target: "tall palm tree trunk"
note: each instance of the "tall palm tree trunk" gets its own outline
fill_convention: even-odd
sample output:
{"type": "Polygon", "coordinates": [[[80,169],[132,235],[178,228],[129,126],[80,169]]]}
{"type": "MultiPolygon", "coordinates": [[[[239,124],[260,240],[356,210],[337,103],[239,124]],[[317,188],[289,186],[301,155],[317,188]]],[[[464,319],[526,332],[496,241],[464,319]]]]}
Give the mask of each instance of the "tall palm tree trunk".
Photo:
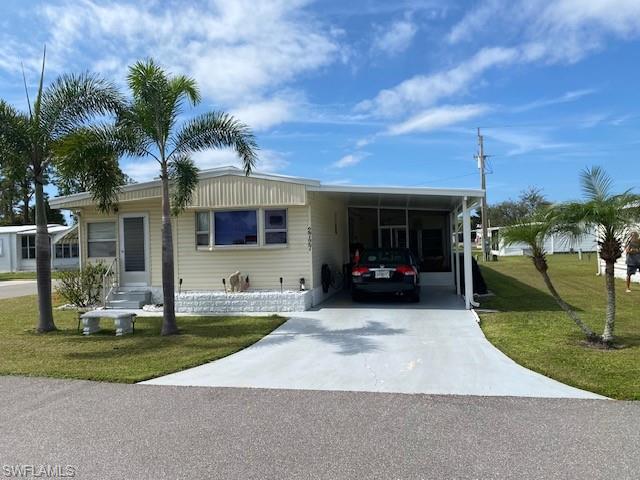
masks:
{"type": "Polygon", "coordinates": [[[50,243],[47,225],[44,191],[41,175],[37,175],[35,183],[36,215],[36,265],[39,318],[37,332],[48,332],[56,329],[53,317],[51,291],[51,254],[50,243]]]}
{"type": "Polygon", "coordinates": [[[602,336],[602,341],[606,343],[612,342],[614,338],[615,317],[616,311],[615,278],[614,272],[615,266],[615,262],[607,260],[605,270],[605,281],[607,296],[606,318],[604,332],[602,336]]]}
{"type": "Polygon", "coordinates": [[[173,244],[170,208],[169,185],[168,173],[166,164],[163,164],[162,169],[162,275],[163,297],[163,323],[161,333],[163,335],[170,335],[178,333],[178,331],[175,314],[175,299],[174,270],[173,244]]]}
{"type": "Polygon", "coordinates": [[[29,205],[31,197],[29,190],[29,185],[28,181],[21,183],[22,201],[23,202],[22,209],[23,223],[26,225],[30,223],[30,218],[29,205]]]}
{"type": "Polygon", "coordinates": [[[571,318],[585,335],[589,341],[594,341],[598,336],[583,322],[569,305],[561,298],[546,271],[539,270],[539,271],[543,278],[545,284],[547,288],[556,302],[565,313],[571,318]]]}

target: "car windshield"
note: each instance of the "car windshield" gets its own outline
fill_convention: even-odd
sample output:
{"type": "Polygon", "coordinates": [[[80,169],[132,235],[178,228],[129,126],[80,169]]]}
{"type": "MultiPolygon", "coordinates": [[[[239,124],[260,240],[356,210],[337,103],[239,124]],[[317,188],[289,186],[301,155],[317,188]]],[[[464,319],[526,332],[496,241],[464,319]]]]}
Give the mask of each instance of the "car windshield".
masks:
{"type": "Polygon", "coordinates": [[[364,252],[359,263],[365,265],[388,265],[390,266],[402,264],[410,264],[409,252],[405,250],[389,249],[372,249],[364,252]]]}

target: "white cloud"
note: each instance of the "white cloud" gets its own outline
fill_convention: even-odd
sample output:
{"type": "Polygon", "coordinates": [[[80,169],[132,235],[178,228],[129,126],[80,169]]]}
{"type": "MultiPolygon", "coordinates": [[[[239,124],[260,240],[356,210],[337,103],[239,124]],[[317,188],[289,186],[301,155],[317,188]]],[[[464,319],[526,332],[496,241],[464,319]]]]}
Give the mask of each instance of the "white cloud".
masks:
{"type": "MultiPolygon", "coordinates": [[[[197,167],[202,170],[221,167],[232,166],[242,168],[241,162],[236,153],[229,149],[213,149],[194,153],[192,157],[197,167]]],[[[129,160],[122,161],[122,168],[124,172],[138,182],[146,181],[158,178],[160,172],[160,168],[158,162],[152,159],[144,160],[129,160]]],[[[254,170],[261,172],[275,172],[280,171],[287,167],[289,163],[283,154],[279,152],[271,150],[258,150],[258,160],[254,170]]]]}
{"type": "Polygon", "coordinates": [[[429,75],[418,75],[404,81],[392,88],[380,91],[376,97],[362,102],[355,107],[357,111],[369,113],[376,116],[387,117],[403,114],[408,111],[432,105],[443,99],[464,91],[478,76],[491,67],[509,64],[517,60],[520,53],[517,49],[496,47],[482,49],[472,57],[453,68],[429,75]]]}
{"type": "Polygon", "coordinates": [[[459,22],[453,26],[446,38],[449,43],[457,43],[461,41],[469,39],[474,33],[483,28],[495,17],[496,12],[505,7],[505,2],[502,0],[488,0],[483,3],[481,3],[473,9],[469,10],[459,22]]]}
{"type": "Polygon", "coordinates": [[[178,5],[174,8],[163,8],[163,3],[149,2],[132,4],[119,1],[107,3],[90,0],[72,1],[68,0],[60,4],[50,4],[40,9],[49,35],[47,42],[57,65],[89,65],[105,72],[120,74],[125,66],[142,57],[153,56],[173,71],[193,75],[207,97],[227,105],[237,105],[290,81],[301,74],[316,70],[335,61],[340,55],[339,32],[319,24],[305,8],[307,2],[303,0],[236,0],[232,1],[216,0],[194,6],[178,5]]]}
{"type": "Polygon", "coordinates": [[[522,112],[553,105],[572,102],[586,96],[591,95],[597,91],[594,89],[582,89],[567,92],[559,97],[538,100],[522,105],[513,109],[514,112],[522,112]]]}
{"type": "Polygon", "coordinates": [[[356,152],[354,153],[345,155],[332,165],[336,168],[345,168],[357,165],[359,163],[365,158],[370,155],[369,153],[363,152],[356,152]]]}
{"type": "Polygon", "coordinates": [[[446,105],[426,110],[400,123],[392,125],[387,129],[387,134],[392,136],[401,135],[418,132],[427,132],[456,124],[479,116],[489,111],[489,107],[485,105],[470,104],[468,105],[446,105]]]}
{"type": "Polygon", "coordinates": [[[576,62],[592,51],[602,49],[609,35],[625,39],[640,35],[640,3],[636,0],[556,0],[552,2],[545,0],[485,0],[476,7],[468,11],[458,23],[452,27],[447,37],[449,43],[458,43],[464,41],[482,42],[483,34],[491,38],[496,38],[495,32],[500,32],[499,38],[503,42],[537,45],[546,62],[576,62]]]}
{"type": "Polygon", "coordinates": [[[378,27],[371,47],[375,50],[380,51],[388,55],[394,55],[402,52],[409,47],[418,29],[416,25],[408,18],[396,21],[386,28],[378,27]]]}
{"type": "Polygon", "coordinates": [[[152,180],[158,178],[160,174],[160,167],[158,162],[153,159],[144,160],[136,159],[126,159],[121,161],[120,166],[125,173],[134,180],[138,182],[142,182],[152,180]]]}
{"type": "Polygon", "coordinates": [[[276,97],[268,100],[259,100],[251,103],[240,105],[230,112],[239,120],[248,125],[255,131],[261,131],[266,130],[278,124],[285,122],[294,118],[298,105],[297,99],[276,97]]]}
{"type": "MultiPolygon", "coordinates": [[[[640,0],[558,0],[554,2],[543,0],[486,0],[465,15],[461,21],[452,28],[447,37],[449,42],[454,43],[469,39],[481,44],[484,39],[481,34],[486,34],[493,42],[496,37],[506,46],[483,47],[472,56],[455,66],[428,74],[416,75],[392,87],[380,91],[374,98],[362,101],[356,107],[356,111],[378,117],[394,117],[409,114],[421,108],[432,106],[445,99],[466,93],[473,84],[481,82],[485,73],[490,69],[518,64],[537,63],[569,63],[578,61],[590,52],[602,48],[608,36],[630,38],[640,35],[640,0]]],[[[583,91],[551,102],[572,101],[591,92],[583,91]]]]}
{"type": "Polygon", "coordinates": [[[516,129],[508,129],[492,128],[483,130],[483,133],[486,138],[492,139],[511,147],[506,154],[508,156],[520,155],[535,151],[550,150],[575,147],[575,144],[554,141],[549,138],[546,132],[542,131],[534,131],[531,129],[524,130],[516,129]]]}
{"type": "Polygon", "coordinates": [[[375,136],[367,136],[369,137],[364,137],[357,140],[356,143],[356,147],[361,148],[370,144],[374,142],[375,138],[375,136]]]}
{"type": "MultiPolygon", "coordinates": [[[[229,149],[217,149],[198,152],[193,155],[194,163],[201,169],[207,169],[225,166],[232,166],[242,168],[242,164],[236,153],[229,149]]],[[[290,164],[282,153],[271,150],[258,150],[258,160],[254,170],[261,172],[275,172],[280,171],[290,164]]]]}

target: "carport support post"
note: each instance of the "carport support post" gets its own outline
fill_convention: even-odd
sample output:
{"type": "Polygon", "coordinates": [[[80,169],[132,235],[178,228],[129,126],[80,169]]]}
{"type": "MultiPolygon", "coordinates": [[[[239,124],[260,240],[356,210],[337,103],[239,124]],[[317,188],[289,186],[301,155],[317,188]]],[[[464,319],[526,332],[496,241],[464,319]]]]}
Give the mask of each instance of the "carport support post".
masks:
{"type": "Polygon", "coordinates": [[[456,293],[459,297],[461,294],[460,270],[459,251],[459,223],[458,219],[459,213],[457,207],[453,215],[453,219],[455,223],[455,273],[456,293]]]}
{"type": "Polygon", "coordinates": [[[471,235],[470,220],[470,211],[468,207],[467,197],[463,197],[463,238],[464,260],[464,271],[465,293],[465,308],[470,310],[473,299],[473,288],[472,265],[471,235]]]}

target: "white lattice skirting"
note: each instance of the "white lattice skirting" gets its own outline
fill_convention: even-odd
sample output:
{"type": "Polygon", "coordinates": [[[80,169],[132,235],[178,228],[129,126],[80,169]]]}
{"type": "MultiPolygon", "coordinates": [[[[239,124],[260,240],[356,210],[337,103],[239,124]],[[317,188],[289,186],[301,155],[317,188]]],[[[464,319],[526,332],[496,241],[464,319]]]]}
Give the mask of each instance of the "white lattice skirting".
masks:
{"type": "Polygon", "coordinates": [[[260,291],[229,293],[208,291],[210,292],[186,292],[176,295],[176,313],[222,313],[245,312],[300,312],[309,309],[312,305],[312,296],[310,291],[301,292],[297,291],[260,291]]]}

